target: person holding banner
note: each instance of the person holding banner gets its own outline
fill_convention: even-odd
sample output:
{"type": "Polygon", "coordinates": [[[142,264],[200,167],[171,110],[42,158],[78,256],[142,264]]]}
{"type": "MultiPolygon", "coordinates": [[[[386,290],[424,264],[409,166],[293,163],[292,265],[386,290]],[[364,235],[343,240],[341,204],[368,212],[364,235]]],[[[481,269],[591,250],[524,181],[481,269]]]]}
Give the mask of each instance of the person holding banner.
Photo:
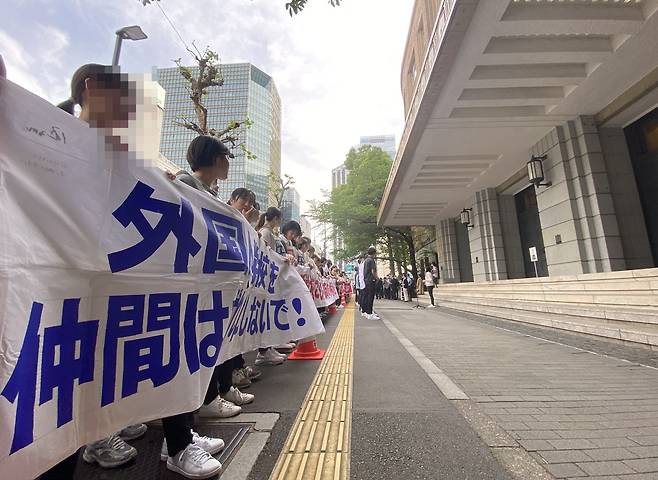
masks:
{"type": "Polygon", "coordinates": [[[282,213],[277,207],[269,207],[266,212],[262,214],[256,228],[266,245],[272,249],[276,249],[276,239],[274,233],[280,226],[282,222],[282,213]]]}
{"type": "MultiPolygon", "coordinates": [[[[217,196],[216,190],[211,187],[220,180],[226,180],[228,176],[229,166],[228,156],[230,151],[223,143],[214,137],[206,136],[199,136],[192,140],[187,150],[187,160],[193,173],[191,174],[183,170],[177,174],[176,178],[195,189],[206,192],[216,200],[217,196]]],[[[241,413],[241,406],[253,402],[255,397],[251,394],[242,393],[238,388],[233,386],[234,361],[230,360],[215,367],[213,373],[203,405],[199,412],[199,416],[206,417],[229,418],[241,413]]]]}
{"type": "MultiPolygon", "coordinates": [[[[128,151],[128,146],[117,136],[113,135],[112,129],[127,127],[130,119],[136,108],[134,86],[113,67],[95,64],[87,64],[75,71],[71,83],[71,97],[58,106],[70,114],[74,114],[74,105],[80,105],[81,109],[79,119],[87,123],[92,127],[104,130],[106,143],[112,149],[118,151],[128,151]]],[[[216,475],[221,469],[221,463],[211,456],[224,448],[224,442],[220,439],[199,436],[192,429],[193,418],[191,412],[162,419],[165,438],[163,445],[164,458],[167,462],[167,468],[188,478],[203,479],[216,475]]],[[[105,467],[116,467],[127,463],[137,455],[136,449],[126,444],[119,434],[116,434],[86,446],[83,457],[86,462],[99,464],[105,467]]],[[[72,478],[75,470],[75,463],[71,457],[42,475],[42,479],[57,478],[72,478]]]]}

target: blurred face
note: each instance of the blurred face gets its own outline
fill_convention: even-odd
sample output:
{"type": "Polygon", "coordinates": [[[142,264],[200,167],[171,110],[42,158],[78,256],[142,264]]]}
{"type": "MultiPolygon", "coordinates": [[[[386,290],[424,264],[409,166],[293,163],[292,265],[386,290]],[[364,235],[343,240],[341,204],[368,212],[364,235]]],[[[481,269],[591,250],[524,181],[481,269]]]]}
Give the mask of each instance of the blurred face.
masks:
{"type": "Polygon", "coordinates": [[[281,217],[275,217],[270,223],[273,228],[279,228],[281,225],[282,221],[281,217]]]}
{"type": "Polygon", "coordinates": [[[133,88],[110,88],[104,86],[102,82],[98,82],[92,78],[87,78],[85,81],[86,90],[83,94],[83,108],[86,112],[86,117],[92,127],[108,129],[109,128],[127,128],[129,124],[129,120],[134,119],[136,108],[136,95],[133,88]]]}
{"type": "Polygon", "coordinates": [[[238,210],[243,213],[250,210],[253,206],[252,201],[248,198],[239,198],[235,199],[231,199],[231,205],[238,210]]]}

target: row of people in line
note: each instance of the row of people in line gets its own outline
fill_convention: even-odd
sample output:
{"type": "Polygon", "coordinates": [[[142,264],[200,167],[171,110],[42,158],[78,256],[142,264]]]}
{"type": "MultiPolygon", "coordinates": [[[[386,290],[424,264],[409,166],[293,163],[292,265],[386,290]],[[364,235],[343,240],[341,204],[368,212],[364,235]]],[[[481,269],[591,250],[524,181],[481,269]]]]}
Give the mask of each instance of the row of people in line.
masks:
{"type": "MultiPolygon", "coordinates": [[[[200,479],[214,477],[221,469],[221,463],[213,457],[225,447],[223,440],[198,434],[194,427],[195,412],[200,417],[224,418],[239,415],[243,406],[254,401],[254,395],[240,391],[264,375],[258,366],[282,364],[295,344],[285,344],[259,349],[254,365],[247,365],[241,354],[215,367],[203,404],[198,411],[184,413],[161,419],[165,437],[159,456],[169,469],[187,478],[200,479]]],[[[129,147],[122,138],[112,132],[116,129],[129,127],[136,110],[136,86],[110,66],[87,64],[76,71],[71,82],[71,98],[59,105],[62,109],[73,115],[77,105],[80,111],[78,118],[103,134],[107,151],[112,155],[123,156],[129,161],[129,147]]],[[[309,239],[303,236],[298,222],[289,222],[281,228],[280,236],[274,235],[282,216],[279,210],[271,207],[261,216],[255,194],[246,188],[237,188],[226,203],[238,211],[254,226],[259,222],[260,233],[264,240],[292,264],[307,263],[318,269],[323,268],[322,259],[315,256],[309,239]]],[[[227,179],[230,167],[228,148],[218,139],[208,136],[199,136],[192,141],[187,151],[188,170],[167,174],[172,181],[179,181],[220,201],[217,194],[217,183],[227,179]]],[[[89,444],[83,450],[82,457],[84,461],[108,468],[117,467],[133,460],[138,452],[129,442],[143,436],[147,430],[146,424],[130,425],[107,438],[89,444]]],[[[77,452],[41,475],[42,480],[68,480],[74,477],[78,456],[77,452]]],[[[2,77],[5,73],[4,65],[0,65],[2,77]]]]}

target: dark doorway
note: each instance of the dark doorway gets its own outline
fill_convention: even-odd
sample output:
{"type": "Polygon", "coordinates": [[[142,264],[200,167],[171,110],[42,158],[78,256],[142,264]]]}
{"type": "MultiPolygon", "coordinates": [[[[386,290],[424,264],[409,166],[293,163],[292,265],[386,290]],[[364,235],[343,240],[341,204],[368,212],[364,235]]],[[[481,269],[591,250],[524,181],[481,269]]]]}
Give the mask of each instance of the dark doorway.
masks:
{"type": "Polygon", "coordinates": [[[658,264],[658,108],[651,112],[624,129],[635,175],[653,256],[654,265],[658,264]]]}
{"type": "Polygon", "coordinates": [[[459,221],[455,221],[455,226],[457,245],[458,260],[460,273],[460,282],[473,282],[473,273],[471,256],[470,251],[470,241],[468,232],[468,228],[459,221]]]}
{"type": "Polygon", "coordinates": [[[536,194],[534,186],[530,186],[515,195],[515,201],[521,241],[521,245],[523,252],[525,274],[527,278],[538,276],[543,277],[548,276],[548,270],[545,251],[544,247],[536,194]],[[536,262],[537,272],[535,272],[535,266],[531,260],[529,249],[534,246],[537,251],[538,261],[536,262]]]}

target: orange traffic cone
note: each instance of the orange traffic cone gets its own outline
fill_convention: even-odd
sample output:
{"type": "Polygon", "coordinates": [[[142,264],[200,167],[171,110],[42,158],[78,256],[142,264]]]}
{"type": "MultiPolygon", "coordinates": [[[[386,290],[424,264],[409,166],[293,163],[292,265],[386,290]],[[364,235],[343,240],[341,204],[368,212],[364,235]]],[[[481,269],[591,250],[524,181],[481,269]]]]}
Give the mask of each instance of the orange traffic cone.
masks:
{"type": "Polygon", "coordinates": [[[296,349],[288,356],[288,360],[319,360],[323,359],[326,350],[318,349],[317,347],[316,340],[313,338],[299,343],[296,349]]]}

